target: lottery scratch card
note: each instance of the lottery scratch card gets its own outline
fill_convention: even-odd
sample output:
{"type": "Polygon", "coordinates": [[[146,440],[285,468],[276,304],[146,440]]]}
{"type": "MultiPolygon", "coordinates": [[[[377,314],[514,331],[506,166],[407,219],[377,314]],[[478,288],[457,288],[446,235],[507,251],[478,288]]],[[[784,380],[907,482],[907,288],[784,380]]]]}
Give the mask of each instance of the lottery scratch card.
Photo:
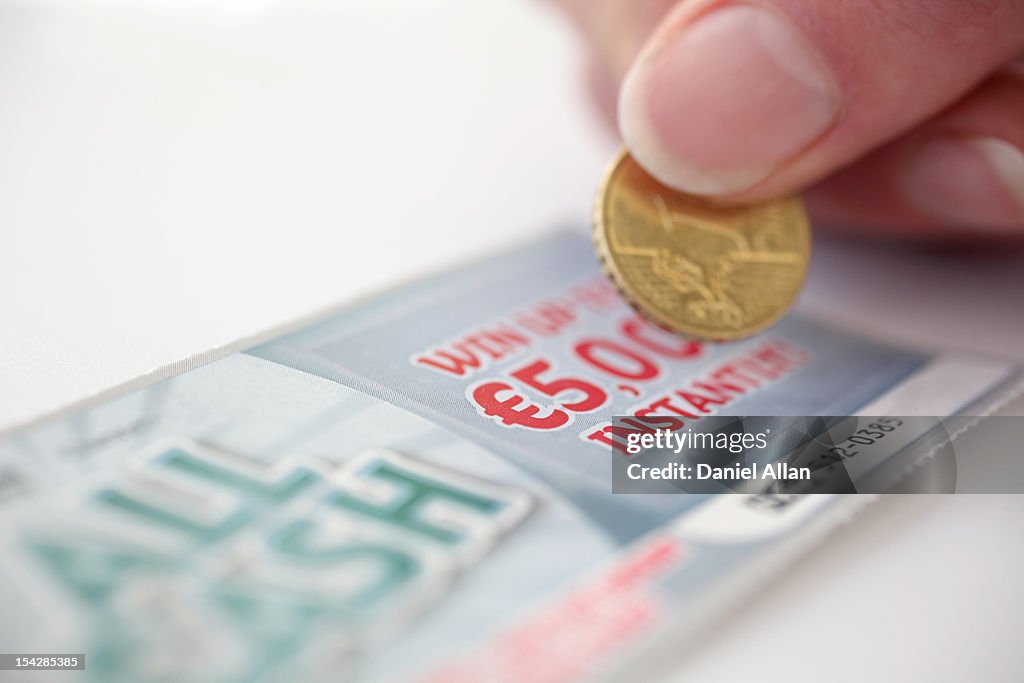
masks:
{"type": "MultiPolygon", "coordinates": [[[[33,680],[224,682],[271,681],[562,681],[607,677],[707,616],[845,518],[869,497],[840,495],[616,494],[612,471],[637,427],[698,427],[707,417],[981,414],[1019,381],[1011,364],[893,348],[792,317],[757,338],[720,346],[673,337],[637,317],[602,276],[584,237],[568,234],[388,293],[257,345],[200,358],[0,437],[0,603],[5,611],[1,639],[9,652],[81,653],[84,669],[33,673],[33,680]]],[[[876,444],[874,465],[902,453],[917,432],[876,444]]]]}

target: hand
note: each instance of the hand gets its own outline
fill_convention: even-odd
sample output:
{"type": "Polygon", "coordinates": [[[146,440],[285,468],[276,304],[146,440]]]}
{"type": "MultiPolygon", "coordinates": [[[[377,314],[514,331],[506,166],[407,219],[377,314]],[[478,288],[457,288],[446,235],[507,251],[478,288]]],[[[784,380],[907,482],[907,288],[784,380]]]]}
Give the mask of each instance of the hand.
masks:
{"type": "Polygon", "coordinates": [[[685,192],[743,202],[802,190],[817,221],[888,235],[943,236],[990,235],[1024,236],[1024,0],[560,0],[583,30],[592,49],[596,90],[611,113],[616,91],[619,129],[636,160],[664,183],[685,192]]]}

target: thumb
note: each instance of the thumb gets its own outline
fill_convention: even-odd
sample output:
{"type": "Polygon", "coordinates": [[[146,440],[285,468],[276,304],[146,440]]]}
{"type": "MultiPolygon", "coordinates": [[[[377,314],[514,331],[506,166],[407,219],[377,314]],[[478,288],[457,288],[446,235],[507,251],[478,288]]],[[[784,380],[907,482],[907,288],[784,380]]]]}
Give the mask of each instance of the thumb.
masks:
{"type": "Polygon", "coordinates": [[[799,190],[924,121],[956,101],[1024,48],[1024,3],[1019,0],[931,0],[927,2],[864,2],[860,0],[761,0],[756,2],[700,0],[678,3],[653,34],[626,76],[619,98],[619,119],[623,137],[638,162],[664,183],[686,192],[748,200],[799,190]]]}

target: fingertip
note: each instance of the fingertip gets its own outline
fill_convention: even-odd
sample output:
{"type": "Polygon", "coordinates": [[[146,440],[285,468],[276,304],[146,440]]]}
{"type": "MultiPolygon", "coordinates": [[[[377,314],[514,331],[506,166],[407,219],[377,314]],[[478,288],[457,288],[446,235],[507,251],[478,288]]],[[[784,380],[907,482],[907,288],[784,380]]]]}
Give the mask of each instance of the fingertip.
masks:
{"type": "Polygon", "coordinates": [[[907,201],[918,211],[945,226],[987,232],[1024,232],[1024,152],[1008,141],[994,137],[972,136],[944,136],[928,140],[910,153],[903,175],[902,190],[907,201]]]}
{"type": "Polygon", "coordinates": [[[780,10],[758,5],[736,4],[723,6],[697,18],[672,16],[666,29],[658,32],[627,73],[619,98],[619,118],[622,135],[637,161],[663,183],[690,194],[718,196],[741,193],[761,183],[784,163],[822,135],[836,122],[841,106],[839,90],[824,61],[801,31],[780,10]]]}

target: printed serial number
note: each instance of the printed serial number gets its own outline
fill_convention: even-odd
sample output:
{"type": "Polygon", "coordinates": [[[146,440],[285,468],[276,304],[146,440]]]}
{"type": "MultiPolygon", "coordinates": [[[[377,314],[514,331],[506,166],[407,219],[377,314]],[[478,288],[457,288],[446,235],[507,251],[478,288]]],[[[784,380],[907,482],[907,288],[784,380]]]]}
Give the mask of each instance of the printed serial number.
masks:
{"type": "Polygon", "coordinates": [[[855,449],[856,446],[870,446],[880,441],[904,424],[900,418],[892,417],[880,417],[866,427],[858,430],[854,434],[838,445],[828,450],[836,460],[844,460],[857,455],[860,451],[855,449]]]}

